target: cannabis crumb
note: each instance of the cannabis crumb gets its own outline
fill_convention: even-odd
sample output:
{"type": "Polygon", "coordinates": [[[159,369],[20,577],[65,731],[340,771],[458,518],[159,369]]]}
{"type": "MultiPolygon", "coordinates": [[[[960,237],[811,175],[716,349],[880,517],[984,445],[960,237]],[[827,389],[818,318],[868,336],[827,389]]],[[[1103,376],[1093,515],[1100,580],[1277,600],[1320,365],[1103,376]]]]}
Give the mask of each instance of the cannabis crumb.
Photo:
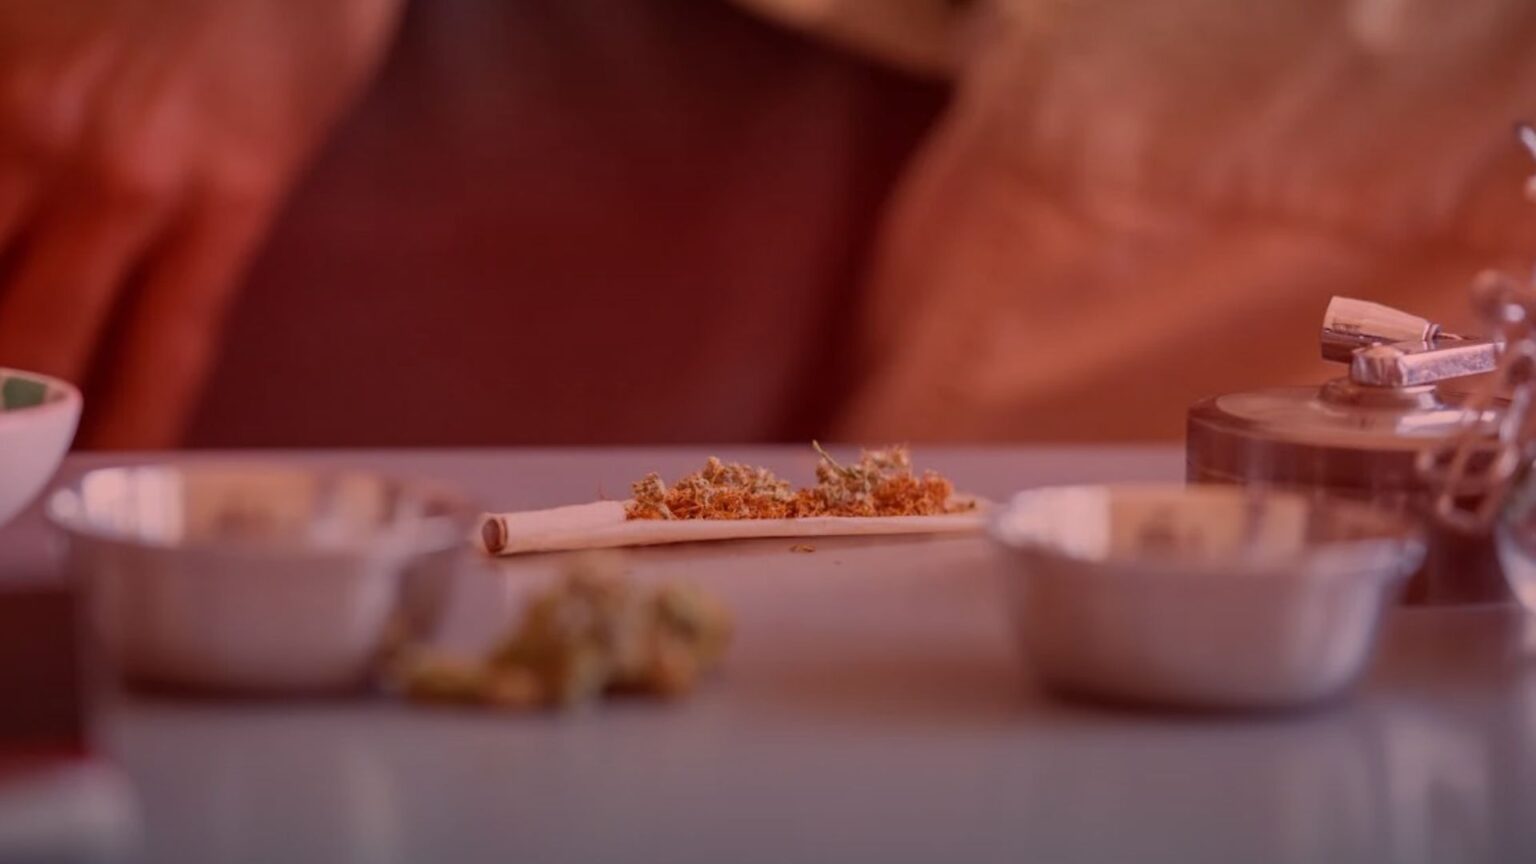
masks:
{"type": "Polygon", "coordinates": [[[816,547],[809,544],[796,544],[789,547],[791,552],[800,553],[812,553],[816,551],[816,547]]]}

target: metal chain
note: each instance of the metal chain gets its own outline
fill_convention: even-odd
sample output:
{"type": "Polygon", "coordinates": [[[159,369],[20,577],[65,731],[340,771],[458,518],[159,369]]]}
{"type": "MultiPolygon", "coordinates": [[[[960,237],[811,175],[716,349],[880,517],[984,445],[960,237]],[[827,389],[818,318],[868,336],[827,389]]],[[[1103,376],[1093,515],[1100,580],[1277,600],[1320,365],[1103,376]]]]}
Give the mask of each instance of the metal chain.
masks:
{"type": "MultiPolygon", "coordinates": [[[[1479,275],[1473,285],[1473,302],[1478,313],[1491,329],[1490,337],[1501,345],[1499,367],[1465,402],[1459,430],[1445,446],[1421,452],[1417,466],[1436,491],[1433,512],[1444,524],[1469,532],[1487,531],[1503,508],[1512,487],[1530,460],[1536,425],[1532,407],[1536,407],[1536,307],[1536,273],[1524,284],[1505,273],[1490,271],[1479,275]],[[1496,434],[1490,437],[1486,418],[1504,399],[1508,400],[1497,423],[1496,434]]],[[[1522,123],[1516,129],[1518,139],[1536,160],[1536,128],[1522,123]]],[[[1525,183],[1526,198],[1536,202],[1536,174],[1525,183]]]]}

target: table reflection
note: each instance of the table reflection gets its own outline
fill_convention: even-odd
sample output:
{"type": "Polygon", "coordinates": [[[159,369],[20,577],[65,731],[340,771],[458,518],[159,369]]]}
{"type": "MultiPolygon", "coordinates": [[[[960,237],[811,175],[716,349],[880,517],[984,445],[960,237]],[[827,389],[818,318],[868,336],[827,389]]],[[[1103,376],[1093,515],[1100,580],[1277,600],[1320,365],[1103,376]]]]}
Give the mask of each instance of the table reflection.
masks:
{"type": "Polygon", "coordinates": [[[320,861],[388,864],[405,860],[400,832],[406,822],[400,806],[399,783],[368,738],[351,734],[341,711],[313,705],[296,709],[312,717],[300,725],[285,723],[277,709],[257,703],[238,714],[217,706],[146,701],[123,707],[110,730],[114,745],[142,793],[146,806],[147,861],[225,862],[320,861]]]}
{"type": "Polygon", "coordinates": [[[1391,627],[1371,703],[1386,768],[1385,782],[1390,811],[1390,847],[1384,856],[1393,861],[1434,862],[1536,860],[1536,677],[1536,655],[1529,642],[1531,623],[1515,606],[1457,610],[1414,610],[1401,613],[1391,627]]]}
{"type": "Polygon", "coordinates": [[[785,705],[755,719],[772,735],[743,735],[744,690],[754,687],[753,655],[745,654],[716,698],[670,709],[556,718],[511,718],[404,710],[390,706],[129,702],[113,712],[109,738],[143,794],[151,860],[222,861],[593,860],[620,848],[673,861],[935,860],[942,849],[965,861],[1041,861],[1448,862],[1536,860],[1536,670],[1525,647],[1526,622],[1509,608],[1479,610],[1408,610],[1393,616],[1377,670],[1352,699],[1312,712],[1255,718],[1133,714],[1049,700],[1032,692],[1014,714],[963,722],[935,713],[897,725],[834,723],[813,704],[785,705]]]}

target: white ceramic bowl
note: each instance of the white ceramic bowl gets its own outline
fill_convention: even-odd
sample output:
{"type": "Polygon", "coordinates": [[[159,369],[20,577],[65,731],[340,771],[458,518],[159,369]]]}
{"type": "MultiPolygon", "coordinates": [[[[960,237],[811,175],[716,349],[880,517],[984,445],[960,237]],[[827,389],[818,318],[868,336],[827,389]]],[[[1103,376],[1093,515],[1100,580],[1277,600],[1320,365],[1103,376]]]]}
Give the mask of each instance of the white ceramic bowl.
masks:
{"type": "Polygon", "coordinates": [[[0,368],[0,526],[4,525],[31,502],[54,474],[73,440],[81,410],[81,397],[77,389],[64,381],[29,372],[0,368]]]}
{"type": "Polygon", "coordinates": [[[1322,501],[1288,493],[1258,493],[1237,486],[1058,486],[1019,493],[994,519],[990,534],[1006,552],[1006,576],[1019,638],[1030,665],[1048,687],[1073,694],[1174,707],[1220,709],[1293,707],[1333,697],[1355,681],[1372,653],[1379,617],[1424,555],[1423,543],[1405,522],[1361,505],[1322,501]]]}
{"type": "Polygon", "coordinates": [[[47,514],[69,535],[71,567],[85,582],[94,620],[109,662],[130,682],[172,687],[274,694],[356,688],[367,683],[381,655],[402,627],[417,637],[432,626],[452,563],[464,547],[474,509],[450,494],[363,473],[326,472],[258,464],[198,464],[99,469],[50,497],[47,514]]]}

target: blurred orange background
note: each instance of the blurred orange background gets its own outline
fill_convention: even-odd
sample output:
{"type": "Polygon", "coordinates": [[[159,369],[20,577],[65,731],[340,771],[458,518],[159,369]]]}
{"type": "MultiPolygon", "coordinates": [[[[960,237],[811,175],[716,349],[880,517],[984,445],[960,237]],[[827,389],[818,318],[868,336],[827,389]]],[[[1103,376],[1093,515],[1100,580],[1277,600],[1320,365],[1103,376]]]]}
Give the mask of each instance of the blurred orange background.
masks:
{"type": "Polygon", "coordinates": [[[1221,0],[188,0],[174,15],[145,0],[29,1],[0,14],[0,362],[79,380],[85,386],[85,446],[129,447],[516,445],[802,441],[1171,441],[1194,400],[1222,391],[1319,382],[1338,372],[1317,359],[1316,330],[1329,297],[1341,294],[1400,306],[1464,331],[1473,275],[1489,266],[1523,271],[1536,244],[1536,213],[1520,196],[1529,156],[1513,144],[1510,125],[1536,109],[1536,6],[1523,0],[1301,0],[1267,6],[1221,0]],[[197,207],[164,242],[153,240],[162,169],[176,173],[182,141],[200,144],[218,205],[197,207]],[[81,139],[58,133],[113,102],[67,99],[77,78],[113,97],[133,134],[81,139]],[[18,173],[23,143],[55,153],[53,170],[18,173]],[[106,178],[75,171],[71,157],[108,151],[106,178]],[[16,93],[32,93],[30,123],[17,126],[16,93]],[[141,218],[125,235],[111,213],[141,218]]]}

